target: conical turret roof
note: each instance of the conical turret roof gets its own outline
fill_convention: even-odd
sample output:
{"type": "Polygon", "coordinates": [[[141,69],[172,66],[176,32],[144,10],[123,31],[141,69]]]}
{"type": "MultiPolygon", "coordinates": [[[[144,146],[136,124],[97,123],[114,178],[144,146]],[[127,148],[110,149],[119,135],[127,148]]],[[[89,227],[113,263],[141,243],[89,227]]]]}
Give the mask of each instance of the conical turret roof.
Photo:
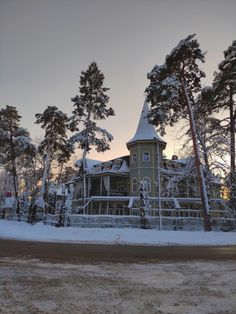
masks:
{"type": "Polygon", "coordinates": [[[149,107],[146,100],[145,99],[144,103],[139,122],[136,132],[134,136],[131,140],[127,142],[127,145],[129,145],[135,142],[140,141],[144,141],[157,140],[161,142],[166,143],[157,133],[154,127],[148,120],[147,116],[149,112],[149,107]]]}

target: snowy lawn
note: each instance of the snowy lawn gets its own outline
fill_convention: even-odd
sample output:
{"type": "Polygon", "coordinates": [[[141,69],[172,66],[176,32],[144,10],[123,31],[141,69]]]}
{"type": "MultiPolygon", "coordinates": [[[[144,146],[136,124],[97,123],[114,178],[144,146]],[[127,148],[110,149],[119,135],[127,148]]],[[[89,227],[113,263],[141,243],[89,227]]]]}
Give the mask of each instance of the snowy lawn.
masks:
{"type": "Polygon", "coordinates": [[[41,222],[33,225],[23,222],[0,220],[0,238],[5,239],[31,240],[49,242],[62,242],[85,243],[122,244],[132,244],[136,245],[140,244],[155,245],[236,245],[236,232],[214,232],[192,231],[161,231],[154,229],[148,230],[129,228],[83,228],[75,227],[59,228],[52,226],[46,225],[41,222]]]}

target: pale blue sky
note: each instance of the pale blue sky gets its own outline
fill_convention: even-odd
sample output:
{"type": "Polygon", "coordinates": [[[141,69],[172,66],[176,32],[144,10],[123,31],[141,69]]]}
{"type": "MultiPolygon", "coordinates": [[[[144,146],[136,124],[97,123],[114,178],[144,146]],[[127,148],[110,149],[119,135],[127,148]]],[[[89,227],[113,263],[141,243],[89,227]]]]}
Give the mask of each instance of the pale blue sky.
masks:
{"type": "MultiPolygon", "coordinates": [[[[72,104],[69,99],[77,94],[80,72],[86,69],[91,61],[96,61],[105,75],[105,86],[110,88],[111,104],[115,108],[116,116],[102,124],[115,138],[111,146],[111,151],[101,154],[91,153],[89,157],[104,160],[127,153],[125,144],[135,133],[144,99],[144,91],[148,83],[146,76],[154,65],[163,63],[165,57],[178,42],[189,34],[195,33],[203,51],[207,51],[206,62],[202,67],[207,74],[206,85],[212,82],[213,74],[223,57],[223,52],[235,38],[236,32],[236,0],[162,0],[17,0],[0,0],[0,107],[7,105],[15,105],[22,116],[22,126],[27,127],[31,133],[32,138],[42,135],[42,130],[34,124],[36,112],[43,112],[47,105],[55,105],[69,114],[72,110],[72,104]]],[[[179,145],[175,141],[178,128],[171,128],[165,138],[168,143],[166,152],[169,157],[179,145]]]]}

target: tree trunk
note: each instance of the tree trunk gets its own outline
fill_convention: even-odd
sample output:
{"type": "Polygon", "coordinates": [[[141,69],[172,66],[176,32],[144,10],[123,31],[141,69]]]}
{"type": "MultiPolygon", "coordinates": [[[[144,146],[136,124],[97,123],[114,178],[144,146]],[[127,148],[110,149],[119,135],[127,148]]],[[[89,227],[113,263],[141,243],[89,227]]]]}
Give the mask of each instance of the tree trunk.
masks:
{"type": "Polygon", "coordinates": [[[230,91],[229,89],[230,95],[229,107],[230,111],[230,204],[232,208],[236,208],[236,182],[235,163],[235,122],[234,111],[233,92],[233,87],[234,86],[230,85],[230,91]]]}
{"type": "Polygon", "coordinates": [[[59,170],[57,181],[57,186],[56,184],[57,188],[61,182],[62,173],[64,164],[63,161],[60,165],[59,170]]]}
{"type": "Polygon", "coordinates": [[[206,189],[205,180],[201,163],[200,157],[199,146],[197,136],[196,127],[193,113],[189,98],[185,87],[183,83],[182,85],[182,90],[189,116],[191,133],[192,135],[193,145],[195,156],[195,164],[198,176],[199,185],[200,189],[200,193],[201,197],[203,210],[204,226],[204,230],[207,231],[211,231],[211,225],[209,209],[209,202],[206,189]]]}
{"type": "Polygon", "coordinates": [[[207,194],[209,207],[209,211],[211,208],[211,193],[212,187],[210,175],[210,168],[208,155],[207,150],[207,149],[204,139],[203,142],[200,141],[202,148],[203,152],[203,156],[205,165],[205,169],[206,187],[207,194]]]}
{"type": "Polygon", "coordinates": [[[50,159],[49,153],[47,153],[45,162],[44,171],[43,178],[42,182],[41,193],[40,193],[42,198],[45,200],[46,183],[47,176],[48,174],[50,159]]]}
{"type": "Polygon", "coordinates": [[[13,137],[11,134],[10,138],[11,154],[12,171],[13,177],[14,193],[15,193],[16,205],[16,213],[19,214],[20,212],[19,200],[18,195],[18,182],[17,178],[16,163],[15,164],[16,156],[15,151],[13,143],[13,137]]]}
{"type": "MultiPolygon", "coordinates": [[[[86,121],[86,126],[87,124],[86,131],[86,135],[85,133],[86,140],[86,144],[84,148],[82,159],[82,167],[83,185],[83,205],[87,204],[86,203],[87,193],[86,176],[85,163],[86,165],[86,157],[88,150],[89,152],[88,134],[88,124],[90,120],[91,114],[92,100],[91,96],[90,98],[90,108],[88,112],[88,115],[86,121]]],[[[90,96],[92,93],[92,87],[90,90],[90,96]]]]}
{"type": "Polygon", "coordinates": [[[64,164],[63,161],[60,165],[59,170],[56,186],[56,191],[54,201],[54,209],[56,209],[57,199],[57,192],[60,182],[61,184],[62,173],[64,164]]]}
{"type": "Polygon", "coordinates": [[[85,168],[86,162],[86,152],[87,154],[86,147],[83,152],[82,161],[82,168],[83,184],[83,205],[87,204],[86,203],[87,193],[86,176],[86,172],[85,168]]]}

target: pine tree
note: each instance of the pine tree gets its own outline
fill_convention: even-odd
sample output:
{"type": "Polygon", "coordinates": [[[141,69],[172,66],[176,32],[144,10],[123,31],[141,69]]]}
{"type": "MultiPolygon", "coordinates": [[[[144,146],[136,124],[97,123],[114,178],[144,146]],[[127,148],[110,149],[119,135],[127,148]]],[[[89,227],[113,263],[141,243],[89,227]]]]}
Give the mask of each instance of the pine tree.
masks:
{"type": "Polygon", "coordinates": [[[234,97],[236,93],[236,41],[233,41],[231,46],[224,52],[224,60],[218,65],[219,71],[215,75],[213,84],[215,93],[215,109],[219,111],[223,108],[224,109],[229,111],[229,120],[230,144],[230,205],[232,208],[236,208],[236,179],[235,156],[235,147],[236,149],[235,140],[235,132],[236,110],[234,101],[234,97]]]}
{"type": "Polygon", "coordinates": [[[73,167],[69,166],[65,166],[62,170],[61,174],[60,172],[57,179],[58,183],[64,182],[64,183],[68,181],[74,177],[76,177],[76,173],[77,173],[75,169],[73,167]]]}
{"type": "Polygon", "coordinates": [[[75,133],[70,139],[71,144],[77,143],[78,147],[83,151],[81,168],[80,171],[83,177],[83,200],[85,205],[87,195],[86,180],[86,157],[88,152],[94,147],[97,152],[103,152],[110,149],[109,143],[113,139],[112,135],[105,130],[97,126],[97,120],[103,120],[114,115],[114,111],[111,107],[107,107],[110,98],[105,93],[110,89],[103,87],[104,75],[99,69],[96,63],[92,62],[86,71],[81,72],[80,80],[79,95],[78,95],[71,99],[73,103],[74,108],[70,126],[71,127],[71,131],[75,133]]]}
{"type": "MultiPolygon", "coordinates": [[[[194,110],[194,114],[196,125],[197,136],[199,144],[201,160],[204,167],[204,172],[206,180],[206,184],[209,202],[209,206],[211,207],[210,196],[211,198],[211,191],[213,187],[212,182],[215,178],[214,174],[218,176],[218,175],[222,175],[225,177],[228,169],[227,162],[225,158],[229,152],[228,137],[228,128],[224,123],[225,119],[220,120],[214,116],[214,90],[210,87],[204,87],[201,91],[197,97],[195,103],[194,110]]],[[[188,138],[183,146],[188,147],[191,152],[191,130],[192,129],[188,128],[184,135],[188,138]]]]}
{"type": "Polygon", "coordinates": [[[41,197],[45,200],[46,198],[46,180],[49,174],[50,170],[50,165],[53,160],[55,160],[60,163],[68,160],[72,151],[71,146],[68,145],[67,135],[68,125],[68,118],[66,114],[61,111],[55,106],[48,106],[42,114],[36,114],[36,124],[41,124],[41,128],[45,129],[45,135],[43,140],[40,144],[38,148],[40,154],[45,157],[43,180],[42,178],[41,197]]]}
{"type": "Polygon", "coordinates": [[[6,106],[6,108],[0,110],[0,138],[1,144],[0,153],[0,158],[6,169],[12,174],[13,178],[13,183],[15,196],[17,203],[17,213],[19,214],[20,211],[18,195],[18,182],[17,161],[21,160],[25,160],[34,156],[35,152],[35,146],[31,142],[31,140],[29,136],[29,132],[25,129],[20,127],[20,121],[21,117],[18,113],[16,107],[10,106],[6,106]]]}
{"type": "Polygon", "coordinates": [[[201,79],[206,75],[199,69],[198,62],[204,62],[204,55],[201,50],[197,41],[194,37],[196,35],[190,35],[179,43],[166,58],[165,63],[160,66],[156,65],[148,76],[150,84],[146,90],[148,99],[151,103],[151,111],[149,117],[151,122],[155,125],[159,126],[159,130],[164,134],[166,125],[173,126],[179,119],[184,118],[190,119],[189,120],[195,156],[195,163],[198,176],[203,209],[204,223],[204,227],[205,231],[210,231],[211,227],[208,198],[207,196],[204,176],[200,158],[199,147],[193,110],[194,106],[194,95],[201,90],[201,79]]]}

